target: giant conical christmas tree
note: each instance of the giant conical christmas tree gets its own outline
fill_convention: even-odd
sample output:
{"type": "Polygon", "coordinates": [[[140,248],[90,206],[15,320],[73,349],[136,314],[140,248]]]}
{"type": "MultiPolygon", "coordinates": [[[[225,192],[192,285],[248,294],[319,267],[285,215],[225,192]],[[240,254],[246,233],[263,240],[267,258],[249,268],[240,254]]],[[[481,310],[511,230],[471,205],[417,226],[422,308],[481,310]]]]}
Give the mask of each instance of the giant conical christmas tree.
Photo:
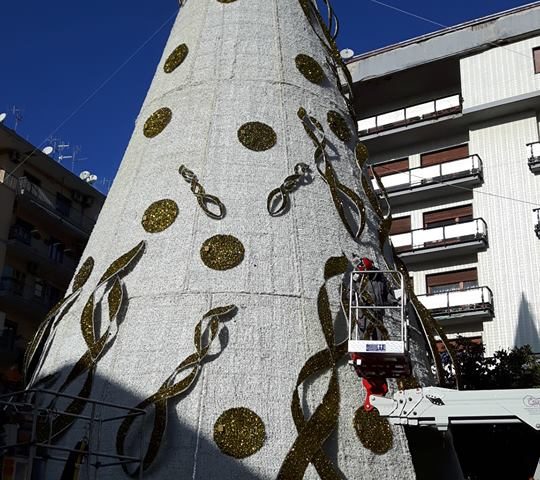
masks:
{"type": "MultiPolygon", "coordinates": [[[[28,376],[33,386],[45,380],[56,390],[102,401],[136,405],[148,414],[144,444],[144,478],[242,479],[359,478],[415,478],[404,430],[360,409],[363,393],[357,376],[346,366],[346,328],[339,290],[353,253],[372,258],[379,267],[397,268],[388,239],[390,216],[373,193],[364,166],[366,151],[359,143],[346,89],[347,75],[332,38],[332,30],[310,0],[186,0],[183,5],[149,91],[118,174],[90,240],[69,297],[50,314],[27,353],[28,376]]],[[[103,426],[102,448],[131,454],[138,421],[131,417],[116,428],[103,426]]],[[[411,336],[414,378],[423,384],[431,381],[422,336],[411,336]]],[[[55,438],[70,437],[74,443],[84,434],[69,417],[58,417],[51,426],[55,438]]],[[[98,478],[118,478],[139,474],[136,465],[100,470],[98,478]]],[[[87,407],[82,399],[68,405],[72,412],[83,412],[87,407]]],[[[386,321],[390,337],[399,331],[399,322],[386,321]]]]}

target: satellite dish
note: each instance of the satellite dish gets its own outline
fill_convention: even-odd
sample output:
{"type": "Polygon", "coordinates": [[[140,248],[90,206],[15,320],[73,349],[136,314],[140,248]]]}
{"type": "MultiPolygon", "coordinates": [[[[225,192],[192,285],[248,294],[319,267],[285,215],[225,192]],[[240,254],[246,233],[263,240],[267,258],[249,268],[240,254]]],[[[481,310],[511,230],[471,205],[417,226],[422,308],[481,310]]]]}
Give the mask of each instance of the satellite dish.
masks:
{"type": "Polygon", "coordinates": [[[98,177],[95,175],[90,175],[86,180],[89,185],[90,183],[90,185],[94,183],[98,180],[98,177]]]}
{"type": "Polygon", "coordinates": [[[353,57],[354,55],[354,51],[350,49],[344,49],[340,51],[340,55],[342,59],[347,60],[353,57]]]}
{"type": "Polygon", "coordinates": [[[0,113],[0,123],[1,123],[6,119],[7,115],[6,113],[0,113]]]}
{"type": "Polygon", "coordinates": [[[51,155],[49,154],[53,153],[54,149],[52,146],[48,146],[44,148],[43,148],[42,152],[46,155],[51,155]]]}
{"type": "Polygon", "coordinates": [[[87,181],[91,174],[89,171],[82,171],[79,176],[80,179],[86,181],[87,181]]]}

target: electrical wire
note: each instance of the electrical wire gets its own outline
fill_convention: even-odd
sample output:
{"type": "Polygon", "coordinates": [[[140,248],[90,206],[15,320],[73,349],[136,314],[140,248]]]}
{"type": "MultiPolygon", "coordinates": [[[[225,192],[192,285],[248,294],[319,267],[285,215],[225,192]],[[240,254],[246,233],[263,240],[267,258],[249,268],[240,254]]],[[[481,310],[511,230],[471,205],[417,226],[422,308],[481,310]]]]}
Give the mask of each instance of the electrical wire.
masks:
{"type": "Polygon", "coordinates": [[[177,15],[178,11],[177,10],[164,22],[131,54],[127,58],[82,102],[37,146],[29,153],[24,158],[14,169],[8,172],[8,176],[14,174],[19,168],[23,166],[28,159],[37,152],[45,145],[49,138],[53,136],[77,114],[113,79],[117,76],[120,71],[164,29],[177,15]]]}

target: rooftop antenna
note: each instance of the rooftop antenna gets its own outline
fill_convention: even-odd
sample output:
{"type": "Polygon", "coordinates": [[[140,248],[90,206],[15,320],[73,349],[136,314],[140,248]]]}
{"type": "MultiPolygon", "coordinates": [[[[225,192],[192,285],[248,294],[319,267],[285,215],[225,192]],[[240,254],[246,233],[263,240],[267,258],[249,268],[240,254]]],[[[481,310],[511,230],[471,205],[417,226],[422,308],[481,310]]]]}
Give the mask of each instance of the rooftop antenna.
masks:
{"type": "Polygon", "coordinates": [[[82,161],[87,160],[88,157],[80,158],[78,156],[83,148],[80,146],[75,146],[72,153],[71,160],[71,171],[74,172],[75,168],[75,162],[79,162],[82,161]]]}
{"type": "Polygon", "coordinates": [[[71,155],[64,155],[64,151],[71,147],[70,146],[70,145],[61,141],[59,141],[55,146],[55,150],[57,151],[58,155],[57,159],[58,163],[62,163],[63,160],[68,160],[73,158],[73,156],[71,155]]]}
{"type": "Polygon", "coordinates": [[[13,115],[15,119],[14,131],[18,131],[17,130],[19,124],[23,119],[23,110],[14,105],[15,106],[12,106],[11,112],[13,115]]]}

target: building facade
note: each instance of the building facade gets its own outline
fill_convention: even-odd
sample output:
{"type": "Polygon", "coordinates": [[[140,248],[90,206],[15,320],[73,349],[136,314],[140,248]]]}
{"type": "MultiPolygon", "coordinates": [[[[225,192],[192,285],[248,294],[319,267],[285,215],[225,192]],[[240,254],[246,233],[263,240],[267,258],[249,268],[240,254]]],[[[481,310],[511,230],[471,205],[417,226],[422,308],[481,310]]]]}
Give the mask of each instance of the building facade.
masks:
{"type": "Polygon", "coordinates": [[[392,241],[409,268],[416,292],[449,333],[473,337],[484,342],[488,355],[499,349],[529,344],[540,353],[540,302],[537,295],[540,282],[540,242],[538,208],[540,204],[540,154],[539,131],[540,89],[540,1],[529,5],[453,27],[352,58],[348,63],[353,79],[358,111],[362,113],[358,125],[360,138],[368,147],[373,168],[386,189],[393,214],[392,241]]]}
{"type": "Polygon", "coordinates": [[[20,363],[24,349],[49,309],[63,297],[77,265],[104,200],[104,195],[82,180],[8,128],[0,124],[0,371],[12,381],[20,375],[20,363]]]}

